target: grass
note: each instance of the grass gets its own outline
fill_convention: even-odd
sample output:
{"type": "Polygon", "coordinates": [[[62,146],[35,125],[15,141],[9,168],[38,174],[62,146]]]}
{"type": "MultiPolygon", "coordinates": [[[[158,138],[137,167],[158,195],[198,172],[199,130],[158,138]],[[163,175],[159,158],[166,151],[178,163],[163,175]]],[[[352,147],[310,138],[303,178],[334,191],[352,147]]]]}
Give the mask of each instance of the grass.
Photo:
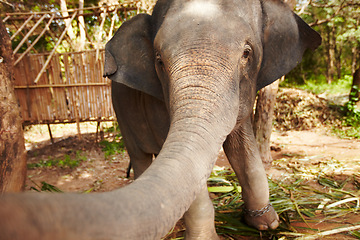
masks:
{"type": "Polygon", "coordinates": [[[337,80],[332,82],[329,84],[326,79],[325,76],[318,76],[317,79],[310,79],[301,84],[285,81],[280,83],[280,86],[292,88],[296,88],[304,90],[309,91],[315,94],[321,94],[325,93],[329,95],[344,94],[349,94],[351,88],[352,82],[352,76],[350,75],[344,75],[343,78],[337,80]]]}
{"type": "Polygon", "coordinates": [[[254,239],[314,239],[339,233],[344,233],[348,236],[359,237],[360,235],[356,230],[360,229],[359,223],[355,223],[355,227],[344,223],[342,227],[340,220],[338,230],[333,232],[327,231],[319,232],[318,229],[314,229],[314,223],[322,221],[337,221],[337,219],[344,219],[350,214],[357,214],[359,209],[360,194],[359,187],[360,174],[356,174],[344,180],[338,180],[333,176],[329,176],[321,172],[320,167],[317,172],[311,171],[307,172],[308,178],[312,178],[313,184],[310,185],[303,172],[293,169],[293,174],[288,175],[287,179],[279,180],[269,178],[270,200],[281,219],[281,223],[278,229],[269,231],[258,231],[245,225],[242,221],[242,208],[243,202],[241,198],[241,189],[233,172],[226,169],[215,168],[209,180],[209,191],[215,193],[217,197],[212,200],[216,210],[216,226],[218,234],[222,235],[226,239],[237,239],[238,236],[248,236],[254,239]],[[349,183],[353,184],[357,188],[353,190],[349,190],[344,187],[349,183]],[[306,227],[295,227],[292,223],[300,223],[306,227]]]}
{"type": "MultiPolygon", "coordinates": [[[[275,167],[287,172],[282,179],[268,178],[270,197],[270,201],[280,217],[280,226],[275,230],[259,231],[246,225],[242,220],[242,205],[241,188],[233,171],[225,168],[215,167],[208,181],[208,189],[212,196],[215,209],[215,223],[217,233],[224,239],[270,239],[279,240],[294,239],[298,240],[303,239],[332,239],[336,238],[345,239],[360,239],[360,218],[352,222],[354,216],[358,216],[360,204],[360,174],[356,173],[343,178],[330,173],[336,169],[340,171],[348,167],[336,160],[330,161],[329,167],[325,169],[322,165],[304,166],[300,168],[288,167],[291,158],[278,160],[274,162],[275,167]],[[329,224],[325,231],[318,229],[319,222],[324,226],[329,224]]],[[[163,239],[183,239],[184,225],[171,230],[170,236],[163,239]]]]}
{"type": "Polygon", "coordinates": [[[31,163],[27,164],[28,169],[43,168],[57,167],[64,168],[68,168],[72,169],[79,166],[82,160],[83,161],[87,160],[87,157],[81,152],[83,151],[76,151],[75,154],[69,154],[71,155],[66,154],[61,158],[55,158],[49,157],[49,159],[47,160],[40,160],[40,162],[36,163],[31,163]]]}
{"type": "Polygon", "coordinates": [[[55,186],[48,183],[44,181],[41,182],[41,186],[37,184],[33,181],[32,181],[35,185],[37,187],[31,187],[30,189],[35,191],[38,192],[54,192],[61,193],[64,192],[55,186]]]}
{"type": "Polygon", "coordinates": [[[106,159],[110,156],[120,153],[121,154],[125,152],[125,148],[121,135],[119,135],[115,137],[114,140],[108,141],[110,140],[104,140],[100,142],[100,145],[103,147],[102,150],[104,152],[105,158],[106,159]]]}
{"type": "Polygon", "coordinates": [[[337,136],[341,138],[348,139],[353,139],[355,138],[360,139],[360,125],[353,127],[349,126],[345,124],[344,123],[343,127],[339,128],[340,127],[334,127],[333,129],[333,133],[337,136]]]}
{"type": "Polygon", "coordinates": [[[360,138],[360,109],[356,108],[356,104],[359,100],[360,99],[356,97],[356,93],[360,91],[359,90],[357,86],[353,86],[350,96],[350,100],[345,103],[341,108],[343,114],[343,118],[342,125],[343,123],[343,128],[335,129],[335,133],[336,132],[341,136],[343,136],[353,138],[360,138]]]}
{"type": "Polygon", "coordinates": [[[113,133],[113,138],[106,139],[100,142],[100,144],[105,155],[105,160],[109,157],[118,153],[123,154],[125,151],[125,147],[121,133],[117,123],[114,123],[113,126],[104,129],[104,132],[109,133],[113,133]]]}

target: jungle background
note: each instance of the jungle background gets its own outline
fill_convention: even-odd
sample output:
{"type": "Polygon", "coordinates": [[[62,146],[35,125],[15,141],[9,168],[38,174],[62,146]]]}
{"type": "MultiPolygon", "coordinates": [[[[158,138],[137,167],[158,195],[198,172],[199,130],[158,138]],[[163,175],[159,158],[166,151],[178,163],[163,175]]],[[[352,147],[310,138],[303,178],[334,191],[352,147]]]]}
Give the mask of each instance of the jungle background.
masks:
{"type": "MultiPolygon", "coordinates": [[[[360,217],[358,213],[360,205],[360,140],[359,83],[355,80],[360,67],[360,1],[332,0],[328,1],[306,0],[293,1],[294,11],[322,35],[323,43],[315,52],[306,52],[303,61],[281,81],[275,103],[270,147],[272,162],[267,171],[269,178],[271,200],[282,221],[280,228],[275,231],[260,232],[248,227],[241,222],[241,189],[222,151],[209,181],[209,189],[216,211],[216,220],[217,230],[222,239],[340,239],[360,239],[360,217]]],[[[121,138],[121,134],[114,122],[102,122],[100,133],[96,122],[81,123],[81,135],[79,136],[76,124],[61,124],[51,125],[53,144],[46,125],[31,125],[24,127],[24,134],[27,157],[26,191],[77,192],[87,194],[93,192],[110,191],[133,181],[132,176],[125,178],[129,160],[121,138]]],[[[84,14],[71,20],[70,27],[55,21],[51,22],[51,28],[63,32],[66,28],[66,35],[56,48],[56,52],[80,51],[102,48],[113,33],[125,20],[140,12],[150,13],[155,2],[146,0],[127,3],[135,5],[136,10],[114,14],[112,18],[103,18],[101,14],[85,14],[93,7],[118,5],[119,0],[0,0],[0,16],[5,19],[8,13],[31,12],[51,12],[58,11],[64,18],[69,9],[83,9],[84,14]],[[81,31],[84,25],[89,36],[81,31]]],[[[60,35],[44,35],[34,44],[29,53],[53,52],[60,35]]],[[[35,31],[25,44],[17,49],[24,36],[19,34],[11,40],[12,50],[23,54],[41,33],[35,31]]],[[[183,239],[184,226],[181,221],[164,239],[183,239]]],[[[16,27],[7,26],[7,32],[10,37],[17,31],[16,27]]]]}

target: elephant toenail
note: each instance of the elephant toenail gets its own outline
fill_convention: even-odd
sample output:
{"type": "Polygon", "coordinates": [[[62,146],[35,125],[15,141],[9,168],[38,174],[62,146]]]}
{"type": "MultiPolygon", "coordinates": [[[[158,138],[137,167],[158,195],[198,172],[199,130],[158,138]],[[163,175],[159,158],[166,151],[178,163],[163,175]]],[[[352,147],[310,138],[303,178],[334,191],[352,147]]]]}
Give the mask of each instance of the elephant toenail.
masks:
{"type": "Polygon", "coordinates": [[[279,226],[279,222],[280,221],[276,220],[272,222],[269,227],[270,227],[270,229],[274,230],[275,229],[279,226]]]}
{"type": "Polygon", "coordinates": [[[268,230],[268,226],[266,225],[259,225],[258,228],[258,230],[263,231],[268,230]]]}

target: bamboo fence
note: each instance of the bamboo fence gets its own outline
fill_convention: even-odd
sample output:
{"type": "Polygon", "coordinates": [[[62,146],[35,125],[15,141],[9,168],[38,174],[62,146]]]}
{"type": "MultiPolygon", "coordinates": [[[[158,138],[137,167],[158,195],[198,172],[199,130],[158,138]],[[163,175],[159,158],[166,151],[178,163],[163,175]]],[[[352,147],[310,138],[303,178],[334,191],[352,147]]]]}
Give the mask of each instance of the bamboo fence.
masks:
{"type": "Polygon", "coordinates": [[[115,120],[115,115],[111,101],[111,91],[110,80],[103,78],[104,50],[105,43],[111,38],[116,28],[120,26],[122,22],[141,12],[150,13],[155,1],[133,0],[127,0],[118,4],[67,10],[67,15],[63,11],[31,12],[17,12],[0,14],[3,22],[8,30],[13,45],[15,90],[17,96],[24,125],[39,124],[48,124],[50,136],[53,141],[49,124],[77,122],[78,132],[80,137],[80,122],[89,121],[97,121],[99,129],[101,121],[110,121],[115,120]],[[77,36],[72,39],[69,33],[73,32],[70,27],[74,24],[84,31],[86,37],[77,36]],[[47,45],[47,53],[38,53],[45,50],[38,46],[45,38],[50,39],[55,45],[47,45]],[[84,16],[95,20],[91,32],[84,23],[84,16]],[[65,49],[70,52],[62,53],[65,49]],[[105,22],[111,23],[105,26],[105,22]]]}
{"type": "Polygon", "coordinates": [[[113,120],[115,116],[111,102],[111,93],[110,80],[103,78],[104,46],[120,23],[140,12],[149,11],[153,7],[145,1],[139,0],[131,0],[115,5],[104,5],[96,7],[90,7],[79,9],[69,9],[65,16],[62,11],[32,12],[21,12],[5,13],[2,19],[10,34],[10,38],[13,45],[15,90],[18,100],[24,125],[64,123],[88,121],[99,121],[113,120]],[[79,49],[79,39],[70,39],[67,32],[71,26],[72,22],[85,30],[86,38],[81,40],[84,44],[83,49],[79,49]],[[39,53],[35,45],[45,38],[50,38],[54,44],[46,53],[39,53]],[[95,32],[80,24],[80,16],[92,17],[98,21],[94,23],[95,32]],[[59,46],[67,46],[67,53],[62,53],[65,49],[59,50],[59,46]],[[111,22],[111,26],[104,27],[105,20],[111,22]]]}
{"type": "Polygon", "coordinates": [[[14,71],[15,77],[15,92],[19,102],[21,114],[25,125],[45,123],[47,124],[89,121],[105,121],[114,120],[115,113],[114,113],[111,102],[111,91],[110,80],[102,78],[104,58],[104,50],[100,50],[98,58],[96,49],[91,51],[75,52],[71,53],[53,54],[51,58],[46,54],[36,54],[26,55],[15,67],[14,71]],[[34,80],[45,65],[46,59],[50,59],[46,69],[35,84],[34,80]]]}

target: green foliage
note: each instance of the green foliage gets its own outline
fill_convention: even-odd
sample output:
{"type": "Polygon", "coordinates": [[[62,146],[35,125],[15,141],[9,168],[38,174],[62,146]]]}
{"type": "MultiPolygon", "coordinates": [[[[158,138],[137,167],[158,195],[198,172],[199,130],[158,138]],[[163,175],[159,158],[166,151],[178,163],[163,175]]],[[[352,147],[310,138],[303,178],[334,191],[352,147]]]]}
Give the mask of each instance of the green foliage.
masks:
{"type": "Polygon", "coordinates": [[[280,85],[282,87],[292,88],[296,88],[304,90],[309,91],[315,94],[320,94],[324,93],[329,94],[344,94],[348,93],[352,83],[352,76],[350,75],[344,75],[343,78],[337,80],[332,82],[329,84],[327,81],[326,77],[323,75],[320,75],[316,76],[312,76],[315,78],[310,78],[300,83],[292,80],[295,80],[292,78],[286,78],[285,81],[281,82],[280,85]]]}
{"type": "Polygon", "coordinates": [[[355,231],[351,232],[352,236],[357,237],[355,238],[360,239],[360,232],[358,231],[355,231]]]}
{"type": "Polygon", "coordinates": [[[114,138],[112,140],[108,139],[101,141],[100,144],[103,147],[102,150],[104,152],[105,156],[105,158],[109,158],[108,157],[116,154],[119,153],[121,154],[125,152],[125,148],[123,140],[118,124],[115,121],[114,124],[110,127],[104,129],[104,132],[108,133],[115,134],[114,138]]]}
{"type": "Polygon", "coordinates": [[[83,161],[87,160],[87,156],[83,155],[82,151],[76,151],[75,156],[70,156],[72,155],[65,154],[63,158],[51,158],[50,156],[48,160],[40,160],[40,162],[36,163],[30,163],[27,165],[28,169],[43,168],[57,167],[64,168],[68,168],[72,169],[79,166],[82,160],[83,161]]]}
{"type": "Polygon", "coordinates": [[[45,182],[46,181],[42,181],[40,186],[34,182],[33,182],[36,186],[37,187],[32,187],[29,189],[39,192],[56,192],[60,193],[64,192],[55,186],[45,182]]]}
{"type": "Polygon", "coordinates": [[[285,81],[280,83],[280,87],[285,87],[296,88],[304,90],[309,91],[315,94],[338,95],[346,95],[350,92],[350,100],[346,102],[343,106],[339,106],[335,108],[339,114],[339,116],[342,116],[342,123],[333,126],[333,133],[342,138],[360,138],[360,111],[356,108],[356,103],[359,99],[355,95],[358,90],[358,86],[354,86],[352,91],[350,91],[352,83],[352,75],[344,75],[344,77],[333,82],[329,84],[323,75],[316,78],[307,80],[302,84],[291,82],[291,79],[287,78],[285,81]]]}
{"type": "Polygon", "coordinates": [[[342,131],[340,130],[337,132],[344,136],[356,138],[360,138],[360,110],[356,107],[356,103],[360,100],[357,96],[356,98],[356,93],[359,91],[358,86],[354,85],[351,92],[349,101],[344,104],[341,108],[342,111],[344,116],[343,121],[343,125],[349,128],[346,128],[342,131]]]}
{"type": "Polygon", "coordinates": [[[115,122],[117,121],[113,122],[113,125],[107,128],[106,129],[105,127],[103,131],[106,133],[116,133],[120,132],[120,129],[117,122],[115,122]]]}
{"type": "Polygon", "coordinates": [[[124,153],[125,151],[125,147],[121,137],[117,137],[112,141],[104,140],[100,142],[100,146],[101,144],[103,147],[102,151],[104,152],[105,156],[105,158],[109,158],[108,157],[116,154],[117,153],[124,153]]]}
{"type": "Polygon", "coordinates": [[[358,65],[360,58],[359,54],[360,48],[360,6],[357,1],[329,0],[319,0],[315,1],[298,1],[298,10],[304,10],[300,16],[316,30],[323,38],[322,44],[317,50],[306,52],[301,63],[292,71],[286,76],[298,84],[305,84],[306,80],[317,79],[325,76],[331,80],[344,78],[345,75],[351,75],[353,64],[358,65]],[[301,9],[305,4],[309,4],[305,9],[301,9]]]}
{"type": "MultiPolygon", "coordinates": [[[[353,213],[357,212],[357,205],[356,198],[351,198],[351,196],[356,196],[357,192],[350,192],[344,188],[347,183],[353,182],[356,177],[343,180],[337,180],[333,177],[321,173],[321,169],[317,172],[310,174],[318,181],[319,186],[309,186],[298,173],[304,175],[306,172],[298,172],[294,169],[294,174],[288,174],[285,181],[269,179],[270,201],[280,217],[280,226],[275,230],[263,231],[259,231],[246,225],[242,220],[242,208],[243,202],[240,191],[234,187],[232,191],[222,192],[217,192],[213,202],[216,213],[216,226],[218,234],[222,235],[227,239],[237,239],[237,236],[250,236],[255,238],[268,239],[293,239],[297,237],[309,237],[309,239],[317,239],[318,230],[310,228],[309,223],[321,221],[327,221],[353,213]],[[299,228],[292,226],[292,222],[303,222],[308,233],[302,233],[303,227],[299,228]]],[[[233,171],[214,168],[213,172],[208,183],[211,190],[214,186],[227,188],[230,186],[237,186],[238,182],[235,177],[233,171]]],[[[320,232],[325,235],[331,235],[330,231],[320,232]]],[[[358,236],[358,232],[350,232],[354,236],[358,236]]],[[[284,166],[288,166],[287,162],[283,162],[284,166]]],[[[280,163],[279,167],[283,166],[280,163]]]]}

